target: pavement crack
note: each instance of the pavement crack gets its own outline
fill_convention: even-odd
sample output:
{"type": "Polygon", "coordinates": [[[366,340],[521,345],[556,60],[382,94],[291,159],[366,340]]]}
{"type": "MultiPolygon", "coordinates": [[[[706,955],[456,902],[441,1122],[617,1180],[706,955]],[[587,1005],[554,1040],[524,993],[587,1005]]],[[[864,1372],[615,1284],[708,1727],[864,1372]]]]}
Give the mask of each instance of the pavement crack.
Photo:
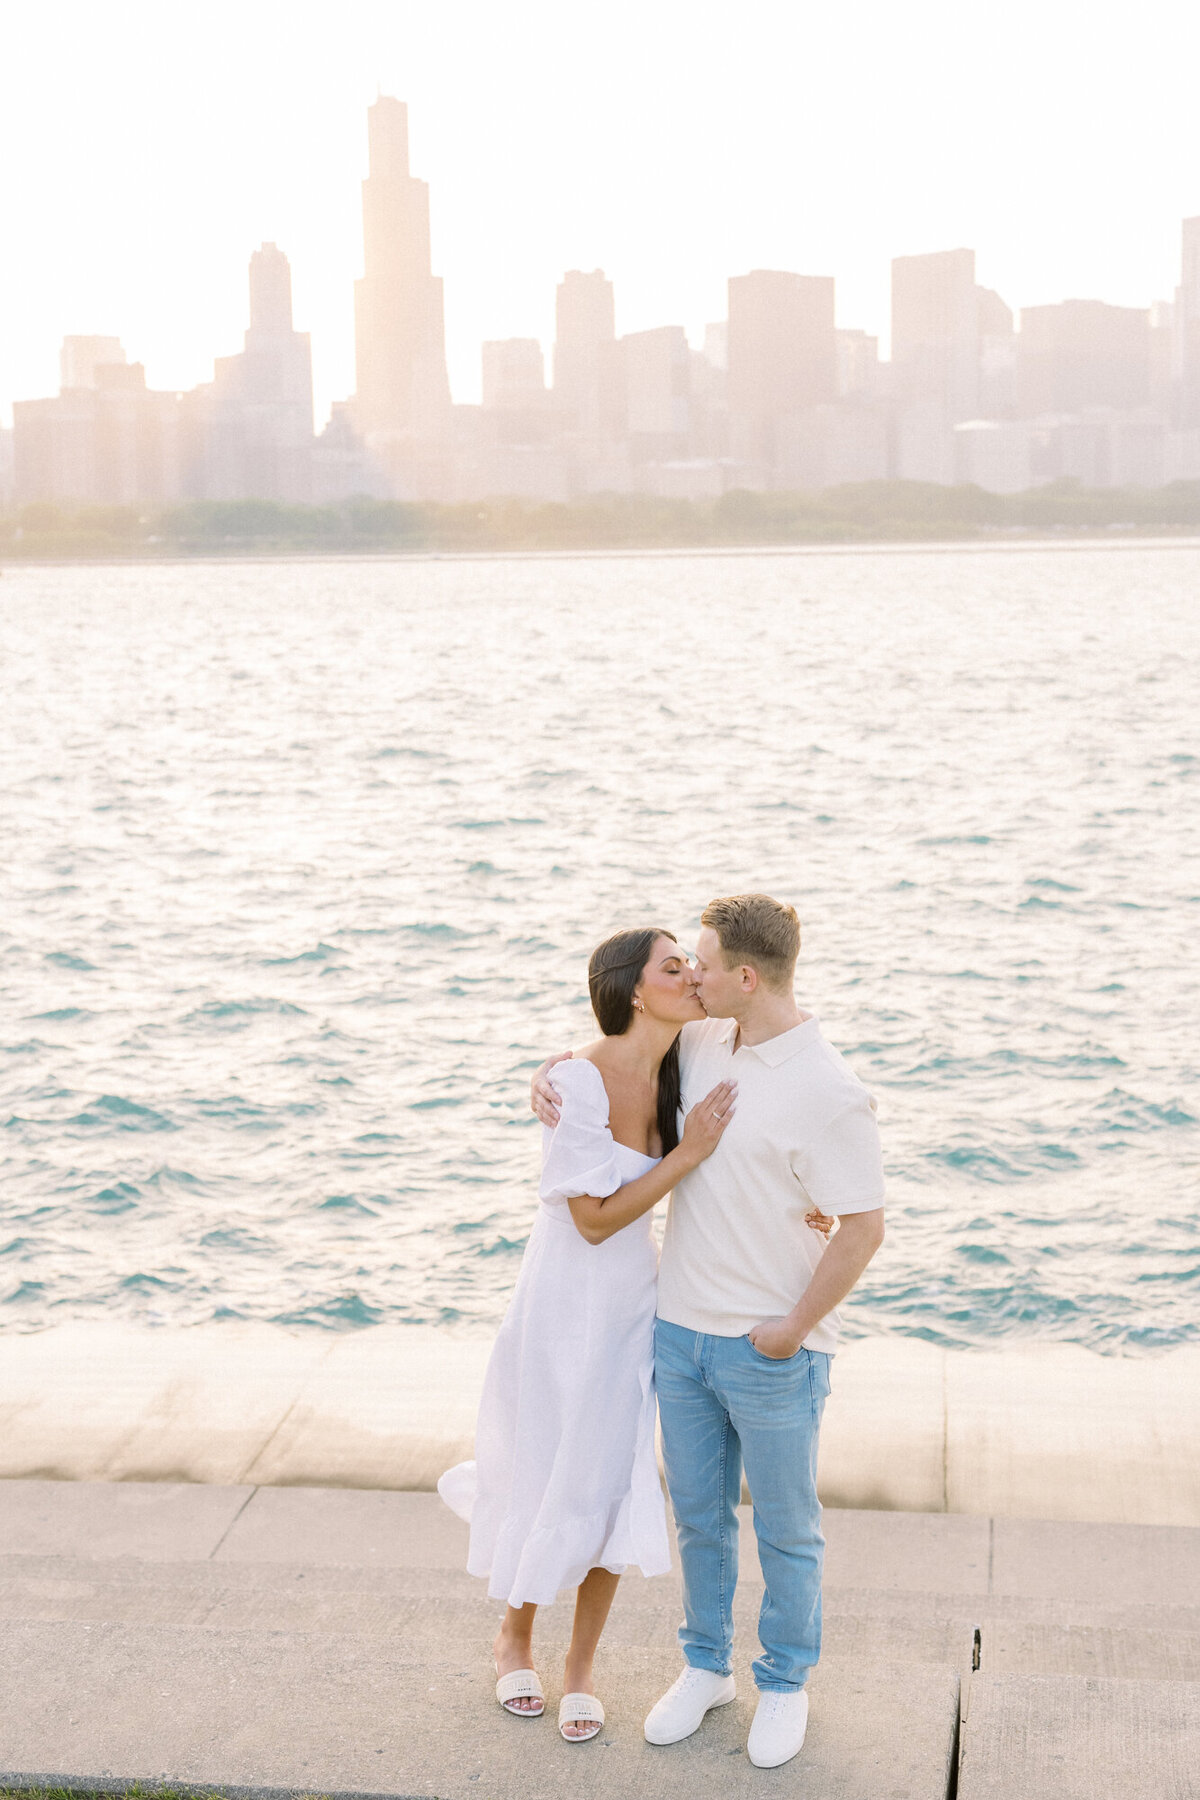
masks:
{"type": "Polygon", "coordinates": [[[949,1488],[949,1441],[948,1358],[943,1350],[942,1361],[942,1432],[943,1436],[942,1451],[942,1512],[949,1512],[948,1492],[949,1488]]]}
{"type": "Polygon", "coordinates": [[[248,1506],[259,1490],[257,1485],[252,1488],[236,1511],[218,1540],[210,1552],[208,1560],[213,1560],[217,1553],[248,1506]]]}

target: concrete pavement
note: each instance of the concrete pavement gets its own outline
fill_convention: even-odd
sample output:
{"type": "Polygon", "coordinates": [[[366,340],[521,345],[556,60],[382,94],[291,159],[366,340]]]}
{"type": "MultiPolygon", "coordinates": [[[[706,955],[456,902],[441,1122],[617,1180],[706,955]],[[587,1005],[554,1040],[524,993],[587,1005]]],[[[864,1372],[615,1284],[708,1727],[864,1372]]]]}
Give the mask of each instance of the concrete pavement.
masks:
{"type": "Polygon", "coordinates": [[[739,1697],[685,1744],[664,1751],[645,1745],[640,1728],[645,1708],[677,1672],[678,1575],[623,1581],[596,1673],[609,1721],[594,1745],[564,1745],[553,1724],[569,1618],[564,1604],[542,1611],[536,1644],[552,1715],[535,1722],[508,1719],[493,1703],[489,1647],[499,1609],[463,1571],[466,1529],[429,1493],[250,1487],[0,1481],[0,1787],[180,1783],[237,1792],[378,1795],[401,1800],[699,1800],[802,1792],[808,1800],[948,1800],[961,1751],[961,1800],[1196,1800],[1200,1744],[1200,1531],[827,1509],[826,1648],[812,1686],[812,1728],[801,1758],[781,1771],[755,1771],[746,1760],[759,1576],[748,1519],[736,1609],[739,1697]]]}
{"type": "MultiPolygon", "coordinates": [[[[145,1480],[428,1490],[444,1468],[470,1454],[476,1405],[490,1341],[422,1327],[379,1327],[343,1334],[291,1334],[278,1327],[234,1322],[173,1331],[95,1322],[67,1324],[42,1333],[0,1338],[0,1476],[86,1480],[145,1480]]],[[[1200,1525],[1200,1346],[1145,1359],[1104,1358],[1070,1345],[1011,1346],[988,1352],[949,1352],[910,1338],[851,1341],[838,1353],[822,1437],[821,1490],[826,1503],[843,1507],[1172,1526],[1200,1525]]]]}

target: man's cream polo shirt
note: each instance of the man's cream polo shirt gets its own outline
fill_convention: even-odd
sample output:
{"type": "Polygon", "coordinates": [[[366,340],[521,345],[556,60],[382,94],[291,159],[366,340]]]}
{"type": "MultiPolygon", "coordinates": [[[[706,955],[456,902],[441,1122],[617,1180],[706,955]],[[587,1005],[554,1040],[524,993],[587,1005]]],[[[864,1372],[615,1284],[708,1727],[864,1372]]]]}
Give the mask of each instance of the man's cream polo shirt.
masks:
{"type": "MultiPolygon", "coordinates": [[[[661,1319],[703,1333],[737,1337],[765,1319],[787,1314],[805,1291],[824,1251],[824,1239],[803,1221],[814,1205],[831,1216],[874,1210],[885,1202],[882,1157],[873,1099],[811,1018],[758,1045],[737,1044],[737,1022],[718,1018],[684,1026],[681,1042],[682,1103],[685,1112],[724,1078],[738,1081],[736,1112],[713,1154],[676,1184],[669,1208],[660,1269],[657,1312],[661,1319]]],[[[808,1349],[832,1353],[838,1342],[838,1317],[829,1313],[803,1342],[808,1349]]]]}

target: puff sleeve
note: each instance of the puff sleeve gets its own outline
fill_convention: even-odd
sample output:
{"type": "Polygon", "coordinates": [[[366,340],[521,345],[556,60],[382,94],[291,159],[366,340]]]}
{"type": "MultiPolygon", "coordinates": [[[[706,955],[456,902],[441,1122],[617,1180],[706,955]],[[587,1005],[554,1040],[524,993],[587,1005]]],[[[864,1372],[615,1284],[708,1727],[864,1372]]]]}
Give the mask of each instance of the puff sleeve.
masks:
{"type": "Polygon", "coordinates": [[[539,1191],[540,1200],[550,1205],[565,1204],[572,1198],[586,1194],[604,1199],[623,1185],[609,1123],[608,1097],[598,1068],[583,1058],[556,1063],[549,1078],[561,1096],[559,1125],[543,1131],[543,1159],[539,1191]]]}

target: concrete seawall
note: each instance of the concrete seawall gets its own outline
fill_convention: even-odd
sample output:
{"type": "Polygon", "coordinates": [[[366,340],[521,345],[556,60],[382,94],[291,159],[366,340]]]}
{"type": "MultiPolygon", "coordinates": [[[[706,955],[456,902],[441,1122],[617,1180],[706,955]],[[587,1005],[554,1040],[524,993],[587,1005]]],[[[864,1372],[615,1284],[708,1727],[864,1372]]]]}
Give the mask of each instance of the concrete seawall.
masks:
{"type": "MultiPolygon", "coordinates": [[[[470,1454],[475,1411],[490,1342],[423,1327],[378,1327],[348,1334],[293,1334],[278,1327],[235,1323],[170,1330],[75,1322],[36,1334],[0,1337],[0,1477],[429,1490],[444,1467],[470,1454]]],[[[1200,1525],[1200,1346],[1146,1359],[1104,1358],[1071,1345],[1045,1345],[951,1353],[912,1339],[878,1338],[848,1343],[834,1361],[834,1388],[822,1435],[821,1491],[829,1506],[1153,1525],[1200,1525]]]]}

